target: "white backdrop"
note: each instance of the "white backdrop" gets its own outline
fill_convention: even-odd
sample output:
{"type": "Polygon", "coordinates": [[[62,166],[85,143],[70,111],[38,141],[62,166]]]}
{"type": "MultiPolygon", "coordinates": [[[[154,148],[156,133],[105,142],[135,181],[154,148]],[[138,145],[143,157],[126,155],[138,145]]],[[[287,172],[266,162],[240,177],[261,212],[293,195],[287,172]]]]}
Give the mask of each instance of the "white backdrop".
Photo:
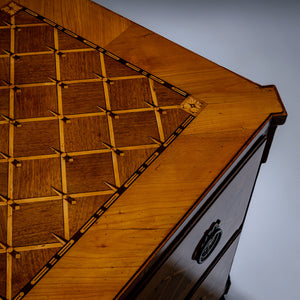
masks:
{"type": "Polygon", "coordinates": [[[226,300],[292,300],[300,299],[299,291],[300,279],[300,227],[299,223],[300,204],[298,191],[300,186],[300,139],[298,118],[300,113],[300,1],[295,0],[275,1],[251,0],[253,1],[233,0],[179,1],[163,0],[97,0],[96,2],[221,65],[262,85],[275,84],[277,87],[289,114],[286,124],[278,128],[267,164],[262,166],[231,273],[232,287],[226,300]]]}

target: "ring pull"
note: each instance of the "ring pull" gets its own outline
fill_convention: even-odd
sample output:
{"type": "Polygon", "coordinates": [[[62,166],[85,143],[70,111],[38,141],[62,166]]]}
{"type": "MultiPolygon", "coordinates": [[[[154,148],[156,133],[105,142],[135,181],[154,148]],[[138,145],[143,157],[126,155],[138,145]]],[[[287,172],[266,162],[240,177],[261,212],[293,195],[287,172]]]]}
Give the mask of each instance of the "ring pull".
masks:
{"type": "Polygon", "coordinates": [[[195,249],[192,256],[192,260],[196,260],[198,264],[202,264],[211,254],[214,250],[218,244],[221,238],[222,234],[222,230],[220,227],[220,223],[221,221],[219,219],[214,222],[211,225],[205,232],[195,249]]]}

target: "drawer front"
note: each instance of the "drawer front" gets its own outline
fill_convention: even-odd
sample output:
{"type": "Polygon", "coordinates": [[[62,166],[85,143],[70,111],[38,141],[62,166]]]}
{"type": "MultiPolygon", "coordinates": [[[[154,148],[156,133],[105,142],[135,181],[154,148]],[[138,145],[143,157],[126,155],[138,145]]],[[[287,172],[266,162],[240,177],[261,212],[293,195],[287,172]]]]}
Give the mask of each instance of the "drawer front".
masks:
{"type": "Polygon", "coordinates": [[[235,253],[237,248],[239,237],[237,237],[232,243],[226,252],[222,256],[214,266],[205,279],[205,280],[200,283],[195,285],[193,291],[190,292],[186,298],[190,300],[219,300],[223,296],[227,281],[228,277],[232,264],[235,253]]]}
{"type": "Polygon", "coordinates": [[[202,206],[198,216],[197,217],[198,221],[179,245],[165,261],[139,294],[135,299],[182,299],[187,295],[194,285],[235,232],[239,229],[243,222],[259,168],[266,140],[262,138],[246,155],[239,166],[227,177],[220,187],[208,202],[208,205],[202,206]]]}

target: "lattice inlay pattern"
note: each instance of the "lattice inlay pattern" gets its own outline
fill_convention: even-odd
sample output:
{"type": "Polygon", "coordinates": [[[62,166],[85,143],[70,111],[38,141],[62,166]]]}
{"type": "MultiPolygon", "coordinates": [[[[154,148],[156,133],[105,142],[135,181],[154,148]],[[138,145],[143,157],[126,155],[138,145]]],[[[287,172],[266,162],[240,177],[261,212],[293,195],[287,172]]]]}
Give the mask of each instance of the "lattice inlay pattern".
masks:
{"type": "Polygon", "coordinates": [[[189,103],[199,111],[205,106],[203,102],[187,101],[189,94],[156,77],[28,9],[11,5],[0,12],[0,224],[0,299],[21,299],[77,241],[175,139],[194,118],[195,111],[190,111],[189,103]]]}

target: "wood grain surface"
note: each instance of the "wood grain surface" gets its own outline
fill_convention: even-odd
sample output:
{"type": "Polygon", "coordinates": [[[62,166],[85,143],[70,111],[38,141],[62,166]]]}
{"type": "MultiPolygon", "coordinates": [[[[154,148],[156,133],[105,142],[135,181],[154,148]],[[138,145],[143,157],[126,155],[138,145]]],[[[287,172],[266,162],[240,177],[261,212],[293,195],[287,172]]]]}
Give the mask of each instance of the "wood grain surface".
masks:
{"type": "Polygon", "coordinates": [[[164,262],[153,276],[138,284],[145,287],[144,289],[137,287],[137,291],[134,295],[130,294],[129,298],[134,298],[138,293],[137,299],[189,299],[188,295],[190,291],[200,278],[208,271],[209,267],[219,255],[242,225],[255,183],[265,145],[260,143],[259,147],[256,145],[247,153],[242,163],[237,166],[226,178],[220,186],[218,191],[211,197],[201,209],[198,209],[197,218],[193,221],[194,227],[190,225],[190,230],[178,246],[164,262]],[[200,264],[194,259],[194,252],[199,242],[205,235],[209,227],[217,221],[222,232],[220,239],[213,251],[210,255],[204,256],[200,264]]]}
{"type": "Polygon", "coordinates": [[[173,132],[190,115],[180,110],[180,105],[184,98],[168,86],[158,86],[154,81],[162,81],[148,73],[137,72],[135,67],[130,67],[112,54],[103,54],[96,51],[91,43],[83,43],[81,39],[74,39],[76,35],[60,27],[54,28],[50,20],[44,22],[24,11],[16,12],[20,8],[15,4],[10,4],[12,16],[8,17],[1,13],[1,44],[3,54],[0,54],[1,63],[0,108],[2,113],[0,122],[1,138],[1,157],[0,161],[1,189],[1,245],[0,253],[6,255],[5,265],[6,273],[3,277],[6,282],[6,287],[1,289],[0,294],[9,299],[34,275],[30,265],[34,263],[36,272],[47,263],[46,255],[39,256],[39,250],[48,249],[51,253],[59,250],[109,198],[120,185],[124,183],[173,132]],[[22,264],[22,268],[27,276],[18,275],[14,268],[18,262],[22,264]]]}
{"type": "MultiPolygon", "coordinates": [[[[83,210],[82,216],[92,213],[98,200],[84,201],[84,197],[100,196],[99,203],[106,200],[105,195],[114,192],[103,181],[119,186],[129,174],[154,147],[155,143],[149,137],[164,142],[170,133],[180,125],[186,114],[178,110],[182,99],[175,87],[206,103],[205,109],[95,224],[65,255],[26,297],[30,299],[82,299],[82,295],[89,299],[111,299],[141,271],[141,267],[153,257],[167,237],[171,235],[186,214],[212,182],[216,180],[251,139],[259,127],[274,116],[285,118],[286,113],[274,86],[262,87],[213,63],[130,21],[90,1],[84,0],[49,1],[19,0],[17,2],[61,25],[138,67],[173,85],[168,88],[145,78],[101,53],[87,47],[51,28],[53,35],[49,36],[50,25],[42,25],[39,20],[23,12],[12,18],[13,22],[25,27],[15,33],[11,27],[9,46],[7,29],[0,41],[2,47],[10,47],[11,52],[22,51],[20,60],[0,53],[1,80],[0,87],[0,110],[9,115],[11,121],[1,118],[0,125],[4,133],[1,138],[4,142],[2,151],[20,160],[22,167],[16,167],[7,159],[1,158],[0,173],[9,185],[0,184],[3,193],[18,203],[23,201],[24,211],[44,214],[56,233],[68,239],[83,221],[74,222],[78,211],[67,202],[68,197],[78,198],[79,208],[86,202],[91,204],[83,210]],[[62,219],[51,221],[51,205],[46,205],[47,201],[61,203],[62,219]],[[118,151],[130,153],[126,164],[118,151]],[[47,95],[42,105],[34,105],[34,101],[47,95]],[[16,127],[12,121],[20,116],[21,127],[16,127]],[[21,93],[14,91],[13,84],[20,85],[21,93]],[[30,33],[36,37],[24,43],[30,33]],[[27,111],[22,101],[27,101],[29,109],[27,111]],[[73,160],[66,159],[67,153],[73,160]],[[29,100],[33,94],[36,100],[29,100]],[[8,171],[2,166],[9,165],[8,171]],[[107,122],[98,121],[105,118],[107,122]]],[[[50,253],[34,255],[38,249],[22,252],[19,268],[8,253],[6,266],[0,263],[1,269],[5,269],[6,287],[0,291],[9,299],[43,266],[58,247],[41,226],[36,233],[24,230],[24,247],[39,242],[37,236],[41,233],[41,243],[53,243],[50,253]],[[19,272],[26,269],[25,261],[38,263],[26,275],[19,272]],[[17,274],[16,284],[12,279],[17,274]]],[[[13,242],[13,224],[22,224],[22,216],[14,221],[11,206],[4,202],[0,205],[7,207],[7,244],[13,242]]],[[[3,27],[10,18],[2,13],[0,20],[3,27]]],[[[0,7],[9,2],[0,0],[0,7]]]]}
{"type": "Polygon", "coordinates": [[[239,236],[232,244],[225,254],[223,256],[217,263],[216,265],[210,273],[202,283],[191,297],[190,300],[197,300],[201,299],[206,299],[210,300],[219,299],[223,296],[227,281],[228,277],[232,264],[235,253],[238,245],[239,236]]]}
{"type": "Polygon", "coordinates": [[[79,299],[82,293],[91,298],[97,299],[96,294],[101,294],[103,299],[112,299],[118,290],[122,288],[144,262],[155,250],[160,243],[170,232],[174,226],[201,195],[204,190],[214,179],[222,169],[239,150],[239,146],[247,142],[247,131],[249,136],[253,133],[254,128],[234,130],[230,129],[216,133],[206,132],[202,125],[205,124],[205,109],[193,123],[161,156],[159,160],[155,161],[150,167],[122,197],[103,216],[48,274],[28,295],[28,299],[37,299],[46,293],[50,286],[56,286],[55,293],[52,289],[53,297],[60,299],[67,297],[71,293],[73,297],[79,299]],[[114,279],[110,290],[108,282],[102,280],[102,272],[109,277],[111,271],[115,272],[116,268],[122,276],[114,279]],[[76,284],[80,289],[80,293],[72,293],[71,287],[76,284]],[[79,266],[75,261],[75,257],[80,257],[80,274],[75,272],[79,266]],[[211,161],[221,166],[218,170],[211,168],[211,161]],[[202,134],[198,135],[193,132],[195,127],[203,130],[202,134]],[[99,268],[95,269],[90,266],[91,261],[96,262],[99,268]],[[132,237],[135,237],[134,251],[130,245],[132,237]],[[71,278],[66,279],[67,273],[74,274],[71,278]],[[215,151],[210,151],[212,143],[215,151]],[[102,241],[101,245],[93,241],[102,241]],[[85,253],[88,247],[89,252],[85,253]]]}
{"type": "Polygon", "coordinates": [[[20,289],[24,284],[24,283],[32,278],[40,268],[43,261],[48,260],[54,255],[57,249],[44,249],[40,250],[28,251],[23,252],[21,258],[18,260],[14,260],[13,264],[13,268],[12,272],[14,279],[12,290],[12,294],[15,295],[20,289]],[[28,261],[32,262],[28,267],[28,261]],[[23,271],[26,267],[26,272],[23,271]]]}
{"type": "MultiPolygon", "coordinates": [[[[37,12],[58,24],[67,28],[88,39],[93,41],[101,46],[105,45],[111,41],[130,26],[132,22],[123,17],[119,16],[89,0],[63,0],[65,1],[55,0],[50,1],[44,0],[24,0],[15,2],[37,12]],[[83,12],[85,19],[81,20],[83,12]],[[78,23],[74,21],[78,19],[78,23]],[[87,20],[92,20],[91,22],[87,20]]],[[[12,1],[4,0],[0,0],[0,7],[12,1]]],[[[25,16],[26,23],[31,22],[31,17],[28,21],[28,16],[25,16]]]]}

